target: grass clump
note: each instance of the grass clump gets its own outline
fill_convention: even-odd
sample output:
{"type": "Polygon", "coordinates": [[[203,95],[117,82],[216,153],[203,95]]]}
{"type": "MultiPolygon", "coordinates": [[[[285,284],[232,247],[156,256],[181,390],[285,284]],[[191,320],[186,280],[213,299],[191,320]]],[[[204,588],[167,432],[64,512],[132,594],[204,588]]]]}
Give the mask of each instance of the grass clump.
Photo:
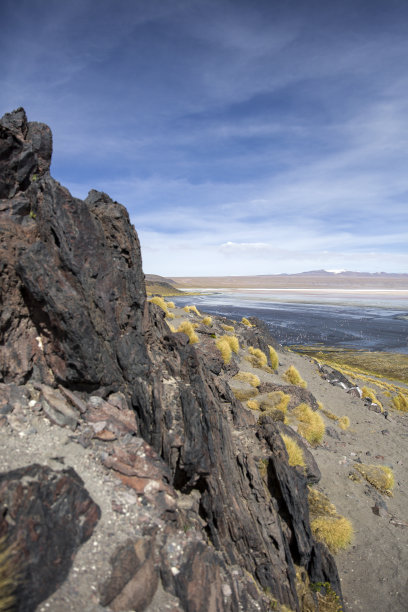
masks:
{"type": "Polygon", "coordinates": [[[207,326],[211,326],[212,324],[212,317],[210,316],[205,316],[202,320],[202,324],[207,326]]]}
{"type": "Polygon", "coordinates": [[[253,327],[253,326],[249,320],[245,317],[243,317],[241,321],[241,323],[247,326],[248,327],[253,327]]]}
{"type": "MultiPolygon", "coordinates": [[[[156,296],[148,300],[150,302],[158,306],[165,312],[166,316],[168,316],[173,313],[169,313],[168,308],[168,304],[162,297],[156,296]]],[[[174,314],[173,317],[174,319],[174,314]]]]}
{"type": "Polygon", "coordinates": [[[366,398],[370,399],[373,403],[375,403],[380,406],[381,410],[383,409],[381,402],[377,399],[376,395],[374,390],[368,387],[364,386],[362,389],[362,398],[366,398]]]}
{"type": "Polygon", "coordinates": [[[257,396],[259,393],[257,389],[252,387],[247,389],[237,388],[231,386],[231,389],[235,397],[240,401],[246,401],[252,399],[252,398],[257,396]]]}
{"type": "Polygon", "coordinates": [[[255,400],[248,400],[247,403],[247,407],[255,411],[259,410],[259,403],[255,400]]]}
{"type": "Polygon", "coordinates": [[[299,422],[298,429],[298,433],[308,441],[313,446],[318,445],[323,439],[325,431],[325,427],[324,422],[320,414],[312,410],[311,407],[304,403],[302,403],[293,410],[293,414],[299,422]]]}
{"type": "Polygon", "coordinates": [[[339,418],[338,419],[338,425],[343,431],[347,430],[350,426],[350,420],[348,416],[343,416],[339,418]]]}
{"type": "Polygon", "coordinates": [[[169,308],[174,309],[175,307],[175,306],[174,302],[170,301],[167,301],[166,304],[167,304],[167,308],[169,308]]]}
{"type": "Polygon", "coordinates": [[[183,321],[179,326],[176,332],[182,332],[186,334],[189,338],[190,345],[191,344],[198,343],[199,339],[191,323],[187,321],[183,321]]]}
{"type": "Polygon", "coordinates": [[[369,464],[355,463],[353,467],[373,486],[382,493],[392,497],[392,490],[394,486],[394,475],[392,469],[386,466],[378,466],[369,464]]]}
{"type": "Polygon", "coordinates": [[[224,363],[227,364],[230,362],[232,356],[232,352],[238,353],[239,349],[239,345],[238,338],[235,336],[224,335],[216,340],[216,346],[221,353],[223,358],[224,363]]]}
{"type": "Polygon", "coordinates": [[[4,537],[0,539],[0,612],[11,612],[16,609],[15,606],[15,597],[14,595],[16,587],[16,568],[12,556],[13,552],[11,547],[6,545],[6,541],[4,537]]]}
{"type": "Polygon", "coordinates": [[[195,305],[191,305],[191,306],[186,305],[183,309],[184,311],[188,313],[192,312],[196,314],[196,315],[201,317],[202,316],[195,305]]]}
{"type": "Polygon", "coordinates": [[[312,533],[317,540],[323,542],[333,554],[337,553],[339,550],[347,548],[351,544],[353,537],[353,528],[350,521],[337,513],[336,507],[330,501],[326,495],[313,488],[309,488],[309,493],[308,498],[310,515],[312,519],[311,524],[312,533]]]}
{"type": "Polygon", "coordinates": [[[279,359],[276,351],[272,346],[268,345],[270,361],[272,369],[275,370],[278,368],[279,363],[279,359]]]}
{"type": "Polygon", "coordinates": [[[249,383],[250,385],[254,387],[258,387],[260,384],[260,380],[258,376],[249,372],[240,371],[238,374],[233,377],[233,380],[240,380],[240,381],[249,383]]]}
{"type": "Polygon", "coordinates": [[[316,540],[325,543],[331,553],[335,554],[340,550],[347,548],[351,543],[353,539],[353,528],[351,522],[343,516],[329,517],[320,516],[314,519],[311,523],[312,532],[316,540]]]}
{"type": "Polygon", "coordinates": [[[283,434],[281,436],[283,440],[288,454],[289,460],[289,466],[300,466],[305,467],[305,462],[303,452],[301,448],[293,438],[287,435],[283,434]]]}
{"type": "Polygon", "coordinates": [[[286,371],[283,376],[283,377],[288,383],[305,388],[307,387],[307,383],[301,377],[297,369],[292,365],[286,370],[286,371]]]}
{"type": "Polygon", "coordinates": [[[408,398],[405,394],[400,393],[396,396],[392,397],[392,406],[397,410],[405,412],[408,412],[408,398]]]}
{"type": "Polygon", "coordinates": [[[274,391],[269,393],[268,394],[268,398],[272,404],[275,409],[280,411],[286,413],[289,402],[290,402],[291,396],[281,391],[274,391]]]}
{"type": "Polygon", "coordinates": [[[252,365],[253,367],[260,368],[265,368],[267,365],[267,357],[265,353],[261,349],[250,346],[248,349],[249,354],[246,358],[252,365]]]}
{"type": "Polygon", "coordinates": [[[230,325],[224,324],[222,324],[221,327],[223,330],[229,332],[234,333],[235,331],[234,327],[230,325]]]}

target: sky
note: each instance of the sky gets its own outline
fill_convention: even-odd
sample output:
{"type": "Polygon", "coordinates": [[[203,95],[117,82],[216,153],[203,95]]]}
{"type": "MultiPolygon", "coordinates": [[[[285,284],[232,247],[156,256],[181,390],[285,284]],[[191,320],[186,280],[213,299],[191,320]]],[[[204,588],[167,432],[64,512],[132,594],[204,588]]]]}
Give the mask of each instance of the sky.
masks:
{"type": "Polygon", "coordinates": [[[408,273],[408,1],[400,0],[1,0],[0,77],[0,115],[23,105],[30,120],[44,122],[52,128],[54,147],[51,174],[77,197],[84,199],[91,188],[103,191],[126,206],[141,241],[144,272],[167,276],[242,275],[293,273],[318,269],[408,273]]]}

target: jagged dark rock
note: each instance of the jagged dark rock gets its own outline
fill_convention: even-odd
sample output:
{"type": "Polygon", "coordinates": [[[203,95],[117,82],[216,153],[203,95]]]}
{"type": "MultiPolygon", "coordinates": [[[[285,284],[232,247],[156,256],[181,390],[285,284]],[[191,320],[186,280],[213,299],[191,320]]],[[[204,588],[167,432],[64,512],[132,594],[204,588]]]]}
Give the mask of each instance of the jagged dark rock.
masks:
{"type": "Polygon", "coordinates": [[[4,536],[15,545],[16,555],[13,561],[18,582],[16,594],[16,609],[22,612],[30,612],[62,583],[69,571],[74,553],[91,535],[100,515],[98,506],[93,502],[85,489],[81,480],[72,468],[57,472],[46,466],[35,464],[0,475],[0,537],[4,536]]]}
{"type": "MultiPolygon", "coordinates": [[[[48,174],[52,138],[46,125],[27,123],[23,109],[5,116],[0,123],[2,172],[0,215],[0,283],[2,306],[0,321],[0,382],[20,385],[29,381],[81,395],[75,414],[80,419],[85,405],[87,420],[105,418],[111,395],[121,393],[127,405],[112,403],[111,434],[121,437],[120,420],[116,411],[134,411],[137,428],[127,425],[127,444],[140,443],[136,430],[166,466],[168,485],[183,494],[197,496],[197,504],[190,509],[211,545],[202,542],[185,548],[185,561],[175,576],[163,561],[159,572],[164,589],[179,599],[185,612],[215,610],[266,610],[269,605],[262,589],[294,610],[300,609],[296,586],[295,564],[302,566],[312,580],[323,576],[340,595],[341,591],[334,561],[325,548],[314,543],[309,524],[305,477],[288,465],[286,452],[275,423],[265,424],[257,439],[253,416],[241,406],[219,374],[220,359],[190,345],[183,334],[171,334],[161,310],[146,301],[139,242],[125,208],[102,193],[92,191],[84,202],[75,198],[48,174]],[[267,484],[251,448],[260,446],[268,451],[267,484]],[[238,584],[233,574],[234,565],[245,569],[252,578],[238,584]],[[88,395],[101,397],[100,414],[93,417],[88,395]]],[[[150,553],[132,565],[129,590],[136,594],[139,571],[156,575],[157,563],[150,565],[150,553]]],[[[103,602],[126,600],[113,579],[104,589],[103,602]]],[[[267,345],[275,343],[252,328],[248,330],[252,345],[267,352],[267,345]]],[[[177,519],[170,512],[167,526],[172,534],[177,528],[177,519]]],[[[308,392],[295,388],[292,392],[313,402],[308,392]]],[[[137,469],[132,461],[125,459],[122,469],[137,469]]],[[[126,559],[134,558],[128,546],[126,559]]]]}

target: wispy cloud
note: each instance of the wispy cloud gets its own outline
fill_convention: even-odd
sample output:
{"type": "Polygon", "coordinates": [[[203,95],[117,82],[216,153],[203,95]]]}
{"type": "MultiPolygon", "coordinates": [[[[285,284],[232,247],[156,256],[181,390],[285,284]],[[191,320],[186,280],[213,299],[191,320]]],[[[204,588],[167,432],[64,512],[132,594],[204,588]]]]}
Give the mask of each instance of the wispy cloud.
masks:
{"type": "Polygon", "coordinates": [[[54,133],[53,175],[81,198],[92,188],[103,190],[127,206],[142,241],[146,271],[166,274],[267,273],[326,267],[397,271],[406,270],[408,176],[405,161],[408,142],[408,82],[405,65],[408,48],[408,4],[346,0],[340,3],[290,1],[283,3],[222,0],[122,1],[114,11],[110,0],[59,3],[48,0],[3,1],[3,31],[0,50],[5,61],[0,92],[0,113],[24,105],[30,119],[48,122],[54,133]]]}

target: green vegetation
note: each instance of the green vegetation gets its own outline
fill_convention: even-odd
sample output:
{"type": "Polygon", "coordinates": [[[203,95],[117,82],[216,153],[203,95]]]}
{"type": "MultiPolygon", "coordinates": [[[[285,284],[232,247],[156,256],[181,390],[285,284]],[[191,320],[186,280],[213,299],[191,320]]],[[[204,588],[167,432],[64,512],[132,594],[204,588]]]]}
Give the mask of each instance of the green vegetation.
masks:
{"type": "Polygon", "coordinates": [[[316,347],[298,346],[291,349],[314,358],[320,363],[325,364],[345,372],[349,371],[354,376],[360,374],[368,376],[376,376],[386,378],[390,380],[402,382],[408,384],[408,355],[404,354],[381,352],[362,351],[351,349],[339,349],[328,347],[316,347]]]}
{"type": "Polygon", "coordinates": [[[288,383],[305,388],[307,387],[307,383],[301,377],[299,373],[296,368],[292,365],[286,371],[283,376],[283,377],[288,383]]]}

